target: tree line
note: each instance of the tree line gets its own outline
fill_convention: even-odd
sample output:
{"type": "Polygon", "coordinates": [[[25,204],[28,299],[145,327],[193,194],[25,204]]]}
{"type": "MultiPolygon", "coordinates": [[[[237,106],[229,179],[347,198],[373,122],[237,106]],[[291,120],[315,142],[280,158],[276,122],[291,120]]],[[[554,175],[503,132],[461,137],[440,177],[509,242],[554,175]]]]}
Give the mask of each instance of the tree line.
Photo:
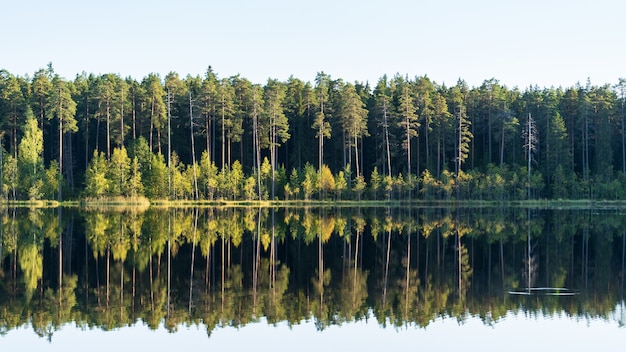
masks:
{"type": "Polygon", "coordinates": [[[368,82],[348,83],[320,71],[312,83],[292,77],[285,81],[270,79],[264,84],[254,83],[239,75],[222,79],[210,66],[205,75],[180,77],[175,71],[163,77],[153,73],[139,80],[114,74],[79,74],[71,81],[58,76],[51,64],[29,76],[19,76],[0,70],[0,172],[2,199],[64,199],[144,196],[151,199],[320,199],[496,199],[558,198],[569,199],[622,199],[626,194],[626,144],[625,125],[626,80],[621,78],[616,85],[581,85],[565,88],[508,88],[495,79],[486,80],[478,87],[469,87],[462,79],[450,87],[425,77],[383,76],[373,86],[368,82]]]}

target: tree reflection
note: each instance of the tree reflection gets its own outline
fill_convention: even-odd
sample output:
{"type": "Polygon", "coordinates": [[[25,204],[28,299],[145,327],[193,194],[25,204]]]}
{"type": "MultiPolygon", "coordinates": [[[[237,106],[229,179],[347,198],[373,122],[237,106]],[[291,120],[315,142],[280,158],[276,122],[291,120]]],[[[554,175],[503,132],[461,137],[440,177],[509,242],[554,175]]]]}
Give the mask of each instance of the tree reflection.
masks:
{"type": "Polygon", "coordinates": [[[481,317],[486,324],[495,324],[509,312],[543,312],[589,318],[611,319],[623,301],[626,248],[626,220],[617,212],[545,211],[521,209],[409,208],[214,208],[97,212],[64,210],[61,220],[53,210],[8,209],[1,213],[0,292],[0,331],[7,331],[29,322],[40,336],[50,338],[64,322],[110,330],[142,321],[154,330],[160,326],[174,332],[183,324],[204,324],[209,335],[215,329],[226,326],[240,327],[264,317],[268,323],[297,324],[310,318],[321,331],[331,325],[374,317],[382,324],[426,326],[439,317],[450,316],[462,321],[472,314],[481,317]],[[568,299],[549,297],[531,300],[504,295],[507,289],[537,285],[581,289],[582,295],[568,299]],[[84,229],[84,236],[71,234],[73,229],[84,229]]]}

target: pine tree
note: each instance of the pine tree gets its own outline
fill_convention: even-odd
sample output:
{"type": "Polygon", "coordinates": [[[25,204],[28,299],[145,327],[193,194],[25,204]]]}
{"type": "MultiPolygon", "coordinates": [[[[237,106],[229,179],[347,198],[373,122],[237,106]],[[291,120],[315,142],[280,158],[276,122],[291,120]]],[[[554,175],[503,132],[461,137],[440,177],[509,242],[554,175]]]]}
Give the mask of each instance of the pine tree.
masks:
{"type": "MultiPolygon", "coordinates": [[[[59,174],[62,178],[68,169],[71,173],[71,165],[65,165],[63,164],[65,150],[64,145],[64,134],[71,132],[75,132],[78,130],[77,123],[75,119],[76,109],[76,104],[72,98],[69,84],[62,79],[56,74],[52,81],[52,89],[48,98],[47,107],[49,113],[45,114],[48,119],[56,118],[58,126],[58,137],[59,153],[58,157],[59,169],[59,174]]],[[[62,189],[61,184],[59,184],[57,200],[62,201],[62,189]]]]}
{"type": "Polygon", "coordinates": [[[329,102],[330,77],[322,72],[317,74],[315,81],[316,83],[313,96],[316,101],[318,106],[312,127],[316,132],[316,137],[318,140],[318,170],[321,170],[324,163],[324,138],[331,138],[331,126],[328,120],[327,114],[329,102]]]}
{"type": "Polygon", "coordinates": [[[410,83],[400,79],[400,84],[398,84],[398,96],[399,104],[398,109],[399,119],[398,124],[402,129],[404,137],[403,142],[403,148],[405,151],[407,159],[407,175],[410,175],[412,170],[411,165],[411,152],[412,148],[411,139],[418,136],[418,129],[421,125],[418,121],[416,101],[416,93],[410,83]]]}
{"type": "Polygon", "coordinates": [[[531,114],[529,112],[526,121],[526,125],[523,133],[524,143],[524,147],[527,163],[527,199],[530,199],[531,195],[531,189],[532,185],[531,178],[531,168],[532,164],[535,160],[534,155],[537,151],[538,140],[536,124],[531,114]]]}
{"type": "Polygon", "coordinates": [[[340,101],[338,114],[341,119],[342,128],[346,139],[346,148],[348,149],[351,161],[351,149],[354,148],[356,177],[360,176],[361,169],[359,160],[358,139],[368,135],[367,126],[367,116],[368,112],[365,108],[365,104],[357,93],[354,85],[348,83],[343,86],[339,95],[340,101]]]}
{"type": "Polygon", "coordinates": [[[285,99],[286,89],[283,84],[276,80],[270,79],[266,85],[265,90],[265,108],[268,144],[270,152],[270,161],[272,168],[272,183],[271,198],[274,199],[276,178],[277,158],[278,147],[290,138],[288,121],[284,113],[284,108],[283,104],[285,99]]]}
{"type": "Polygon", "coordinates": [[[149,142],[150,150],[154,152],[154,143],[153,141],[154,129],[156,129],[157,135],[157,151],[162,154],[161,145],[161,133],[167,122],[166,109],[164,100],[165,92],[157,74],[149,74],[142,82],[142,86],[144,87],[147,111],[150,125],[149,134],[149,142]]]}

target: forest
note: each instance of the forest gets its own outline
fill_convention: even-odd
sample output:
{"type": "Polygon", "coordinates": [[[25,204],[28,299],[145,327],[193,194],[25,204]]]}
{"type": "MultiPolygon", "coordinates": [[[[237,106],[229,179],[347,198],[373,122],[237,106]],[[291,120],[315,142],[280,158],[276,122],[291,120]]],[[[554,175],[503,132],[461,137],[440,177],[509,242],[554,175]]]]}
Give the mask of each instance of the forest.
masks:
{"type": "Polygon", "coordinates": [[[73,81],[59,76],[50,64],[31,75],[20,76],[0,69],[0,167],[1,200],[149,199],[154,200],[312,200],[329,201],[352,200],[434,200],[623,199],[626,195],[626,146],[625,124],[626,78],[615,84],[593,85],[589,82],[566,88],[509,88],[492,78],[473,88],[460,79],[454,86],[440,85],[426,76],[385,75],[376,82],[346,82],[319,71],[313,83],[292,77],[284,81],[269,78],[265,84],[254,83],[241,76],[221,77],[209,66],[205,75],[180,77],[175,71],[163,77],[153,73],[139,80],[114,74],[77,74],[73,81]]]}

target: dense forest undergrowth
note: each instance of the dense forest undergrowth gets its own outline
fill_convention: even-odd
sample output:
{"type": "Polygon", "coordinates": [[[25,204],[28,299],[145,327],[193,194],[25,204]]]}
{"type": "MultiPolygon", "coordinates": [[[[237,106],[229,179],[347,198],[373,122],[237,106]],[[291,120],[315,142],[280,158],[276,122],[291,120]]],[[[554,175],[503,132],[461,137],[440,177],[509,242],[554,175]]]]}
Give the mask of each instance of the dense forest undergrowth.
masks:
{"type": "Polygon", "coordinates": [[[588,84],[565,88],[508,88],[495,79],[486,80],[478,87],[471,87],[461,80],[450,87],[433,82],[429,77],[383,76],[373,86],[368,82],[349,83],[320,72],[312,83],[292,77],[285,81],[270,79],[264,84],[253,83],[239,75],[222,79],[209,67],[204,77],[151,74],[141,80],[112,74],[78,74],[72,81],[58,76],[51,64],[29,76],[19,76],[0,69],[0,199],[5,201],[72,200],[145,204],[148,200],[216,202],[235,201],[443,201],[596,200],[626,200],[626,144],[625,125],[626,80],[599,86],[588,84]]]}

